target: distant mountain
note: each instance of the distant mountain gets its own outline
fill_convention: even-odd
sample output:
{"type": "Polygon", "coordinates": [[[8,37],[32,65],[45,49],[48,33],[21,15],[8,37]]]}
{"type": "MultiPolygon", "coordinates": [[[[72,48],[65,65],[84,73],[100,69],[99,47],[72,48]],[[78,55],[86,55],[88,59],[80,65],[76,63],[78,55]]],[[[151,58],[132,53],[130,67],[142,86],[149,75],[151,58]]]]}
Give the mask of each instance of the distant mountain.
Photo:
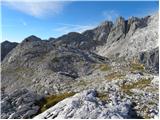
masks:
{"type": "Polygon", "coordinates": [[[1,62],[7,54],[14,48],[19,44],[15,42],[13,42],[5,41],[1,43],[1,62]]]}

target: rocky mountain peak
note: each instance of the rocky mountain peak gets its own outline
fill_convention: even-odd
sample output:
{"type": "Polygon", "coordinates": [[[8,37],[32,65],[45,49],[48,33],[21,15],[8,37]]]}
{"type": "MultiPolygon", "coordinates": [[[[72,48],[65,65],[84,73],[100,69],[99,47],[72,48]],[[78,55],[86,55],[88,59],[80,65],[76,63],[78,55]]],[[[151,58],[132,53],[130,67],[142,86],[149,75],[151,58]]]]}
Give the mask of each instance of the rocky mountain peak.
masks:
{"type": "Polygon", "coordinates": [[[136,21],[137,21],[141,20],[137,17],[132,16],[128,19],[128,23],[132,23],[136,21]]]}
{"type": "Polygon", "coordinates": [[[113,22],[111,21],[104,21],[98,26],[101,27],[108,27],[113,25],[113,22]]]}
{"type": "Polygon", "coordinates": [[[32,35],[28,37],[23,40],[23,42],[27,42],[40,41],[41,39],[36,36],[32,35]]]}
{"type": "Polygon", "coordinates": [[[2,41],[2,44],[7,44],[11,43],[7,40],[6,39],[3,43],[2,41]]]}
{"type": "Polygon", "coordinates": [[[1,45],[1,62],[7,54],[14,48],[19,44],[15,42],[10,42],[6,40],[7,41],[2,42],[1,45]]]}
{"type": "Polygon", "coordinates": [[[81,36],[81,34],[77,32],[71,32],[69,33],[64,35],[58,38],[58,40],[59,40],[63,39],[64,41],[68,39],[72,40],[71,39],[73,40],[74,39],[77,39],[75,38],[81,36]]]}
{"type": "Polygon", "coordinates": [[[11,42],[7,40],[5,40],[5,41],[1,43],[1,45],[5,45],[5,46],[9,45],[13,43],[14,44],[19,44],[15,42],[11,42]]]}
{"type": "Polygon", "coordinates": [[[113,25],[113,22],[109,21],[105,21],[101,23],[98,27],[94,29],[95,31],[95,33],[99,34],[100,32],[104,34],[104,33],[109,34],[110,31],[113,25]]]}
{"type": "Polygon", "coordinates": [[[124,25],[125,23],[125,18],[124,18],[121,16],[117,18],[115,22],[115,27],[120,25],[124,25]]]}

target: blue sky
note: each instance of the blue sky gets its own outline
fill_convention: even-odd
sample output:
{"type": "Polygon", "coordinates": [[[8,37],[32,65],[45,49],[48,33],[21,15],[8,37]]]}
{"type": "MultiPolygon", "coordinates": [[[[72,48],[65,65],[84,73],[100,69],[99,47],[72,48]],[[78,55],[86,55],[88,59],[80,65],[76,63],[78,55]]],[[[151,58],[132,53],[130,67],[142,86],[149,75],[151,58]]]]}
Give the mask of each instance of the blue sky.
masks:
{"type": "Polygon", "coordinates": [[[92,29],[105,20],[109,20],[114,21],[118,16],[122,16],[126,18],[126,19],[131,16],[135,16],[142,17],[153,13],[158,11],[158,2],[153,1],[143,2],[136,1],[132,2],[113,2],[105,1],[97,2],[99,1],[92,2],[86,1],[58,2],[52,1],[44,2],[46,1],[36,2],[24,0],[20,2],[16,2],[12,0],[7,1],[3,1],[1,9],[2,13],[2,38],[1,42],[5,40],[20,42],[25,38],[31,35],[35,35],[43,39],[47,39],[50,37],[58,37],[62,35],[72,31],[81,32],[87,29],[92,29]]]}

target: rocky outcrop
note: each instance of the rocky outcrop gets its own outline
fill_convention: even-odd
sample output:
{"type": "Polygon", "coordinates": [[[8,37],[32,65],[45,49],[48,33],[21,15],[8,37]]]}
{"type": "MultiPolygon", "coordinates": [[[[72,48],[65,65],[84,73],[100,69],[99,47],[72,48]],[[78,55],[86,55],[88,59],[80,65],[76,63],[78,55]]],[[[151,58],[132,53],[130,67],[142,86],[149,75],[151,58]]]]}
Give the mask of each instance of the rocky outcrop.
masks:
{"type": "Polygon", "coordinates": [[[9,94],[2,93],[1,96],[2,100],[1,98],[1,118],[4,119],[17,119],[24,118],[22,119],[30,118],[34,115],[37,114],[40,107],[37,104],[36,106],[37,101],[41,100],[42,98],[42,97],[33,92],[29,91],[26,89],[19,89],[9,94]]]}
{"type": "Polygon", "coordinates": [[[85,36],[79,33],[74,32],[70,32],[72,33],[69,33],[58,38],[57,39],[55,44],[58,45],[64,46],[67,47],[71,47],[77,49],[87,50],[94,49],[95,45],[95,42],[91,40],[93,39],[89,39],[85,36]]]}
{"type": "Polygon", "coordinates": [[[105,21],[103,22],[97,27],[91,30],[83,31],[85,32],[81,33],[89,39],[95,41],[96,45],[95,43],[95,46],[102,45],[107,42],[107,39],[113,25],[114,24],[110,21],[105,21]]]}
{"type": "Polygon", "coordinates": [[[152,51],[141,52],[138,57],[140,63],[144,64],[146,67],[146,69],[150,70],[152,72],[158,73],[159,71],[159,47],[156,48],[151,50],[152,51]]]}
{"type": "Polygon", "coordinates": [[[126,22],[124,18],[123,17],[119,17],[119,19],[118,17],[114,25],[109,34],[108,38],[107,42],[108,41],[107,45],[109,43],[110,44],[115,43],[113,42],[117,41],[121,39],[124,39],[127,26],[126,27],[126,22]]]}
{"type": "Polygon", "coordinates": [[[109,34],[108,39],[106,44],[102,46],[97,48],[98,54],[103,55],[101,56],[106,56],[110,58],[115,57],[115,58],[120,57],[131,58],[136,55],[138,55],[139,52],[146,51],[148,50],[149,51],[157,47],[158,45],[158,13],[156,13],[156,14],[142,18],[131,17],[129,20],[124,20],[124,19],[120,17],[116,22],[113,27],[110,33],[109,34]]]}
{"type": "Polygon", "coordinates": [[[95,50],[97,46],[102,45],[107,42],[107,38],[110,32],[113,25],[114,24],[110,21],[106,21],[102,23],[97,27],[91,30],[84,31],[82,34],[74,32],[71,32],[56,39],[56,40],[55,44],[64,46],[69,47],[70,47],[83,50],[91,51],[95,50]]]}
{"type": "Polygon", "coordinates": [[[1,43],[1,62],[9,52],[19,44],[15,42],[13,42],[5,41],[1,43]]]}
{"type": "Polygon", "coordinates": [[[103,103],[98,97],[98,93],[96,91],[92,90],[88,90],[77,94],[72,97],[65,99],[54,106],[50,108],[44,112],[35,117],[35,119],[59,119],[57,118],[66,119],[72,118],[85,119],[116,119],[131,118],[131,116],[135,114],[132,109],[132,104],[130,100],[123,101],[118,101],[118,100],[117,96],[111,97],[110,99],[112,100],[108,103],[104,104],[103,103]]]}

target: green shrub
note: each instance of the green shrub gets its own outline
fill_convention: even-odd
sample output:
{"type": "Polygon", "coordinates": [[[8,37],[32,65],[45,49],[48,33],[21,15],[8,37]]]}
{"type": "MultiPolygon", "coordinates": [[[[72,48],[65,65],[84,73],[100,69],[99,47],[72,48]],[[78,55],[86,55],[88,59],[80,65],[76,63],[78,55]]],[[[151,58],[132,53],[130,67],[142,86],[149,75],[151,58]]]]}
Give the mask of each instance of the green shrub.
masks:
{"type": "Polygon", "coordinates": [[[39,103],[40,107],[40,113],[55,105],[56,104],[66,98],[74,95],[76,93],[62,93],[60,94],[48,96],[45,98],[39,103]]]}
{"type": "Polygon", "coordinates": [[[108,101],[109,97],[108,95],[110,95],[106,93],[106,92],[104,93],[98,93],[97,97],[102,101],[104,101],[102,102],[108,101]]]}
{"type": "Polygon", "coordinates": [[[130,65],[130,69],[133,73],[135,71],[139,71],[143,72],[145,69],[144,65],[139,63],[131,63],[130,65]]]}
{"type": "Polygon", "coordinates": [[[104,77],[106,78],[104,79],[109,80],[118,79],[122,79],[125,75],[119,72],[114,72],[110,74],[104,77]]]}
{"type": "Polygon", "coordinates": [[[109,65],[105,64],[101,64],[99,67],[100,70],[102,71],[106,71],[111,70],[111,67],[109,65]]]}
{"type": "Polygon", "coordinates": [[[134,88],[140,88],[141,89],[145,87],[151,83],[151,79],[141,79],[136,82],[128,85],[122,85],[121,88],[123,91],[124,92],[127,94],[131,96],[133,94],[130,90],[134,88]]]}
{"type": "Polygon", "coordinates": [[[77,86],[86,86],[88,84],[83,80],[79,80],[81,81],[77,82],[77,86]]]}

